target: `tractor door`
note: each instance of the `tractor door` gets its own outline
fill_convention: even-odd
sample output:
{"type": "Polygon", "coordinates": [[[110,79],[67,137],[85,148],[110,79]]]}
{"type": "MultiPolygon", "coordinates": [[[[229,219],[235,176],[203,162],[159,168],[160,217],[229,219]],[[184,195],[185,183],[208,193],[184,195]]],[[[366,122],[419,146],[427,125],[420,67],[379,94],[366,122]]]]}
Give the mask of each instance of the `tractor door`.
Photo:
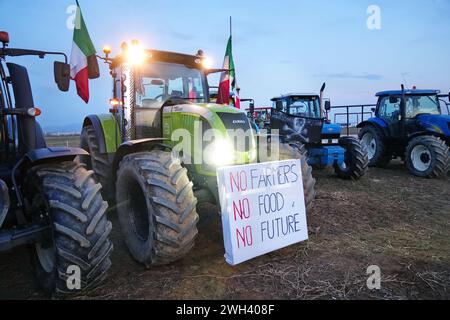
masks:
{"type": "Polygon", "coordinates": [[[378,117],[385,121],[388,125],[388,128],[391,138],[399,138],[402,136],[401,125],[401,96],[386,96],[380,98],[379,103],[378,113],[378,117]]]}

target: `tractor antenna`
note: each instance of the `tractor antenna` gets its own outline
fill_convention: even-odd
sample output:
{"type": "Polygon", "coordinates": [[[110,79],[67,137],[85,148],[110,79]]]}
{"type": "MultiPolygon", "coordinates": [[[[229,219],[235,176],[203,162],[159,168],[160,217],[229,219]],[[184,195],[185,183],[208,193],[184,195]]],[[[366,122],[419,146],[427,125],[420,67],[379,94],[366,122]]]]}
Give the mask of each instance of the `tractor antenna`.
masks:
{"type": "Polygon", "coordinates": [[[408,87],[407,82],[406,76],[410,74],[407,72],[405,73],[401,73],[402,78],[405,84],[406,89],[408,87]]]}

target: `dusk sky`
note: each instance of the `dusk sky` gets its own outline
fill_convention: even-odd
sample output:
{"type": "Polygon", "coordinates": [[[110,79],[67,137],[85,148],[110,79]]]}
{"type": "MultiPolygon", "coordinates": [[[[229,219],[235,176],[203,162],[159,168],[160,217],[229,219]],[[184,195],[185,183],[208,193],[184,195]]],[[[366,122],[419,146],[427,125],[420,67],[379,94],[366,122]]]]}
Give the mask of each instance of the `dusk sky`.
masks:
{"type": "MultiPolygon", "coordinates": [[[[450,0],[382,0],[340,1],[310,0],[299,1],[229,0],[223,1],[123,0],[79,0],[89,32],[98,52],[108,43],[116,54],[122,41],[137,39],[147,48],[194,53],[201,48],[213,59],[217,67],[221,66],[229,33],[229,15],[233,16],[234,54],[238,82],[242,98],[255,98],[257,105],[269,105],[272,97],[285,92],[318,92],[322,83],[327,82],[326,96],[335,104],[375,103],[374,95],[377,91],[400,88],[402,81],[409,86],[440,89],[444,92],[450,92],[450,0]],[[381,9],[381,29],[371,30],[367,27],[368,9],[373,4],[381,9]]],[[[10,32],[11,46],[65,52],[70,55],[73,31],[66,26],[69,15],[66,10],[75,0],[0,0],[0,29],[10,32]]],[[[87,106],[76,94],[73,82],[69,94],[58,91],[53,81],[52,59],[23,58],[11,60],[28,65],[34,91],[35,104],[44,110],[40,120],[44,128],[80,124],[86,114],[107,112],[111,89],[111,83],[106,65],[101,64],[101,78],[91,82],[91,100],[87,106]]]]}

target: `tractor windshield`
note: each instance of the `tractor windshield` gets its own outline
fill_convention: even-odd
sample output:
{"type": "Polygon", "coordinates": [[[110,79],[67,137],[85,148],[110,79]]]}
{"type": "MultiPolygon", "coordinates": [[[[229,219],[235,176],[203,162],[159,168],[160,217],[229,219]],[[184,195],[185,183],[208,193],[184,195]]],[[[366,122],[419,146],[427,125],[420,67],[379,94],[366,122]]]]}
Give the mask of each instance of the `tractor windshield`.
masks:
{"type": "Polygon", "coordinates": [[[308,97],[301,96],[295,97],[295,96],[290,98],[289,110],[289,114],[296,116],[312,118],[320,118],[320,101],[319,97],[314,96],[308,97]]]}
{"type": "Polygon", "coordinates": [[[206,102],[207,97],[206,88],[206,82],[204,74],[200,69],[190,68],[185,65],[161,62],[157,62],[146,65],[141,71],[139,79],[136,88],[136,104],[141,107],[156,108],[162,107],[163,103],[169,99],[174,97],[181,98],[195,102],[206,102]]]}
{"type": "Polygon", "coordinates": [[[410,95],[412,96],[407,96],[406,100],[406,112],[408,118],[413,118],[420,114],[433,114],[440,115],[440,107],[438,97],[435,95],[422,95],[424,96],[416,95],[410,95]]]}

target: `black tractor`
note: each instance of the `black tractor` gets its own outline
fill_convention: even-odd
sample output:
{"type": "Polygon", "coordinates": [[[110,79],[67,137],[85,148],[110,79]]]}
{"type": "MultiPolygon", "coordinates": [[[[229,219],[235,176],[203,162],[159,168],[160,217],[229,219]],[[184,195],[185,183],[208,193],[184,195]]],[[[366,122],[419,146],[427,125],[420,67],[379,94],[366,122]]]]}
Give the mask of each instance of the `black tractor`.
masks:
{"type": "Polygon", "coordinates": [[[27,56],[35,56],[42,58],[48,55],[62,55],[66,62],[54,62],[54,74],[56,83],[61,91],[68,91],[70,80],[70,68],[64,53],[8,48],[9,38],[7,32],[0,32],[0,150],[0,254],[19,246],[29,246],[38,284],[49,294],[59,296],[81,292],[93,287],[103,279],[111,264],[109,257],[113,246],[108,237],[112,227],[105,214],[108,208],[101,195],[101,185],[94,180],[92,171],[88,171],[83,165],[73,161],[79,156],[89,155],[83,150],[76,148],[47,148],[43,132],[36,118],[42,111],[34,105],[27,69],[23,66],[5,61],[8,57],[27,56]]]}

